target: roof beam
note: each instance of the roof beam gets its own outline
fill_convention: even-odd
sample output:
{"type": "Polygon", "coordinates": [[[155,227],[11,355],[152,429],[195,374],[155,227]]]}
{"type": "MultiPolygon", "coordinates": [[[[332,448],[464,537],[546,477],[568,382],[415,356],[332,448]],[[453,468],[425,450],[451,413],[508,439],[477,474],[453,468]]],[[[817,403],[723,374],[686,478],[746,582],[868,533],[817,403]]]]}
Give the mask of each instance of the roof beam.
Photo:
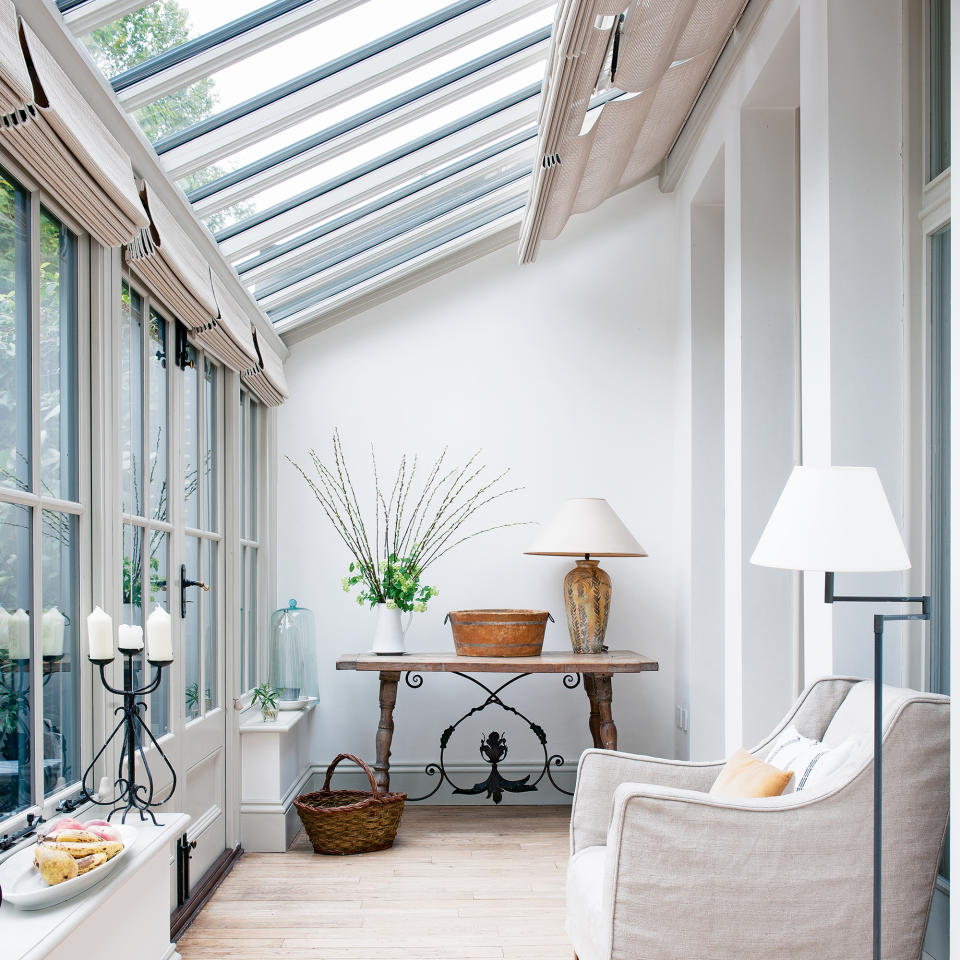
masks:
{"type": "Polygon", "coordinates": [[[175,180],[261,141],[308,118],[346,102],[355,97],[550,6],[554,0],[463,0],[441,12],[448,17],[432,26],[411,33],[412,28],[391,34],[232,108],[212,116],[154,144],[164,167],[175,180]],[[478,2],[484,2],[484,9],[475,8],[478,2]],[[460,13],[449,12],[464,7],[460,13]]]}
{"type": "Polygon", "coordinates": [[[188,193],[188,198],[200,216],[204,217],[233,205],[307,169],[317,168],[339,156],[503,79],[525,68],[545,61],[550,29],[545,28],[417,86],[313,135],[228,173],[188,193]]]}
{"type": "Polygon", "coordinates": [[[130,111],[157,100],[244,59],[259,51],[340,15],[360,5],[365,0],[275,0],[269,4],[214,30],[185,42],[113,77],[111,83],[122,104],[130,111]]]}

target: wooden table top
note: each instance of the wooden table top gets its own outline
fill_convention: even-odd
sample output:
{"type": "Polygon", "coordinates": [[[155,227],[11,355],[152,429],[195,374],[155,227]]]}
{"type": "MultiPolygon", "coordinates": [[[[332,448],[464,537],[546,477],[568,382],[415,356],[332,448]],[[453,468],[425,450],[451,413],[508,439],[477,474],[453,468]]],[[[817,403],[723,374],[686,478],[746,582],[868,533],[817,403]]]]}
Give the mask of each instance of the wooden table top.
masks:
{"type": "Polygon", "coordinates": [[[412,653],[382,656],[370,653],[345,655],[338,658],[336,664],[338,670],[406,672],[521,673],[583,673],[605,675],[659,670],[658,662],[634,651],[626,650],[613,650],[605,653],[577,655],[571,651],[545,651],[538,657],[467,657],[448,652],[412,653]]]}

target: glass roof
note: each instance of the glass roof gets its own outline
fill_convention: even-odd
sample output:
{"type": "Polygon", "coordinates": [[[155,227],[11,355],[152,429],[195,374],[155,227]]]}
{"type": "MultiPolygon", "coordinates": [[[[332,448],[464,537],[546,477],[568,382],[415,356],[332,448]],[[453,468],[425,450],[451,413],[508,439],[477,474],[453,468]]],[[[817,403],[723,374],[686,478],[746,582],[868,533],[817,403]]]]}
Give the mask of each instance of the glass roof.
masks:
{"type": "Polygon", "coordinates": [[[520,222],[535,153],[536,117],[556,0],[272,0],[109,0],[57,0],[67,22],[89,50],[121,100],[156,148],[163,166],[183,190],[251,292],[281,332],[322,317],[369,291],[520,222]]]}

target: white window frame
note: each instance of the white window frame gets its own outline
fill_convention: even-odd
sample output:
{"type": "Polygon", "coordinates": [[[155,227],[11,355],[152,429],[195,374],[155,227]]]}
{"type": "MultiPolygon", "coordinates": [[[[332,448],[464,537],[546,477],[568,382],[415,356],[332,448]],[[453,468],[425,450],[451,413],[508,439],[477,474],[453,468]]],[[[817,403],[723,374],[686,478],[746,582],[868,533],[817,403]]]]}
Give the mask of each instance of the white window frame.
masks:
{"type": "MultiPolygon", "coordinates": [[[[96,248],[84,230],[39,183],[6,152],[0,148],[0,166],[29,195],[31,299],[30,310],[32,321],[39,315],[39,285],[36,281],[39,259],[39,229],[41,205],[75,235],[77,247],[77,357],[77,502],[42,495],[39,480],[39,324],[31,321],[31,485],[33,493],[0,486],[0,501],[25,506],[32,510],[32,611],[42,610],[42,545],[41,528],[43,508],[78,517],[78,574],[77,617],[83,621],[91,608],[91,415],[90,352],[92,248],[96,248]]],[[[49,818],[61,802],[78,794],[82,774],[92,755],[91,711],[93,699],[93,672],[85,653],[81,628],[75,677],[80,729],[73,733],[78,739],[78,779],[44,798],[42,753],[43,733],[42,699],[35,696],[42,688],[42,644],[40,616],[31,616],[31,806],[0,820],[0,833],[18,830],[30,815],[49,818]]]]}

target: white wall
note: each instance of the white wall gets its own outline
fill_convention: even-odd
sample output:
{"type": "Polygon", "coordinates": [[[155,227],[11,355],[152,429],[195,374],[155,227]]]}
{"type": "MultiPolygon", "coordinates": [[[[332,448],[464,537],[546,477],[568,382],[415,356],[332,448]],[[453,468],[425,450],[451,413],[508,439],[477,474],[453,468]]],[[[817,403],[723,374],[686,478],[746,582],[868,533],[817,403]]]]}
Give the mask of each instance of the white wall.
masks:
{"type": "MultiPolygon", "coordinates": [[[[659,659],[660,673],[616,678],[613,703],[622,749],[664,755],[673,754],[673,683],[679,514],[683,512],[675,469],[676,351],[673,201],[652,182],[610,200],[600,210],[573,219],[563,236],[543,249],[538,263],[520,268],[513,248],[500,251],[297,344],[286,367],[291,397],[278,413],[278,453],[303,461],[310,446],[327,456],[334,427],[340,430],[357,481],[368,491],[368,444],[375,443],[380,469],[387,474],[403,451],[429,459],[448,445],[452,459],[462,459],[478,448],[492,471],[508,467],[523,491],[490,510],[488,521],[547,520],[568,496],[605,496],[649,552],[649,558],[604,561],[615,587],[607,642],[613,648],[630,648],[659,659]]],[[[371,757],[377,716],[376,675],[334,672],[336,655],[370,648],[373,616],[340,590],[348,557],[293,467],[281,462],[278,479],[278,603],[292,597],[315,611],[320,629],[321,701],[316,714],[313,760],[323,765],[343,749],[371,757]]],[[[452,650],[452,637],[441,621],[448,609],[513,606],[550,609],[558,623],[548,626],[546,648],[570,649],[559,588],[571,561],[522,555],[534,528],[518,526],[464,544],[429,570],[428,581],[441,589],[427,613],[416,615],[406,643],[412,651],[452,650]]],[[[436,758],[439,732],[475,701],[475,691],[457,677],[427,675],[419,692],[400,686],[392,761],[423,764],[436,758]]],[[[587,743],[587,702],[582,690],[564,691],[559,678],[537,677],[517,683],[514,703],[547,729],[551,748],[574,760],[587,743]]],[[[448,748],[448,760],[475,763],[480,732],[501,728],[503,714],[493,710],[448,748]]],[[[511,761],[534,760],[540,746],[515,720],[507,722],[511,761]]]]}

